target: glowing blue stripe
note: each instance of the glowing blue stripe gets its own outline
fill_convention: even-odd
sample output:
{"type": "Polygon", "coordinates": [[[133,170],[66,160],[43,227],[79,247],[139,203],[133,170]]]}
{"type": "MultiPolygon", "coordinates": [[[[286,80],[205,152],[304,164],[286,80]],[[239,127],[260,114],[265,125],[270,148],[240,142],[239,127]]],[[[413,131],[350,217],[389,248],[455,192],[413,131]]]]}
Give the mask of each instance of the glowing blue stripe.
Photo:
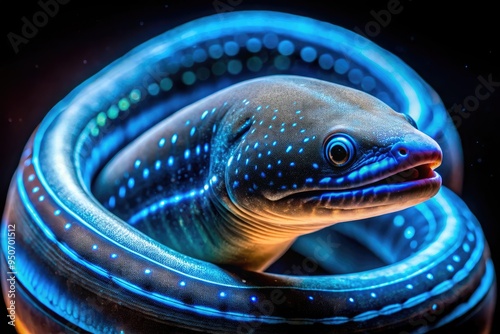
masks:
{"type": "Polygon", "coordinates": [[[429,228],[429,232],[428,232],[426,237],[426,241],[431,241],[428,239],[431,239],[436,233],[437,223],[433,212],[429,207],[429,206],[428,202],[424,202],[419,205],[415,206],[415,207],[425,218],[428,224],[429,228]]]}
{"type": "Polygon", "coordinates": [[[447,315],[442,319],[433,327],[439,327],[451,322],[456,319],[464,315],[472,309],[482,301],[490,291],[494,283],[495,279],[495,272],[492,260],[488,259],[486,262],[486,270],[481,280],[480,284],[469,299],[465,302],[457,306],[454,311],[447,315]]]}
{"type": "Polygon", "coordinates": [[[175,204],[180,202],[186,199],[195,197],[197,194],[200,195],[204,193],[204,188],[197,190],[188,192],[190,193],[176,195],[169,198],[164,198],[155,202],[144,208],[137,213],[130,217],[127,222],[132,225],[136,224],[140,221],[146,218],[149,214],[154,212],[158,210],[158,208],[162,208],[168,205],[175,204]]]}

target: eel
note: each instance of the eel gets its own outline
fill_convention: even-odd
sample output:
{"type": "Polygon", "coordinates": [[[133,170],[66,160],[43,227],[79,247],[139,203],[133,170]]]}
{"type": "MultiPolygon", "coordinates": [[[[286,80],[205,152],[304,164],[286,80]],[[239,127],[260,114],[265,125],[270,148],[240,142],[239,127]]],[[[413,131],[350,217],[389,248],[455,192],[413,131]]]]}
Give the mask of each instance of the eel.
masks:
{"type": "Polygon", "coordinates": [[[146,234],[181,253],[213,263],[231,265],[250,270],[264,270],[286,250],[298,236],[313,232],[336,223],[361,219],[399,210],[417,204],[435,195],[441,185],[441,177],[432,170],[441,164],[442,154],[437,143],[414,127],[403,114],[394,111],[373,96],[351,88],[304,77],[286,76],[266,76],[231,86],[172,115],[120,152],[99,174],[93,191],[100,202],[108,204],[108,209],[146,234]],[[168,165],[162,169],[161,161],[168,165]]]}
{"type": "Polygon", "coordinates": [[[408,332],[455,331],[457,327],[483,333],[490,331],[496,288],[494,269],[481,225],[460,198],[462,172],[461,141],[437,94],[401,60],[362,37],[340,27],[301,16],[269,11],[242,11],[201,18],[170,30],[134,49],[73,90],[50,111],[28,141],[10,187],[2,223],[2,272],[12,279],[1,283],[11,322],[19,332],[162,333],[271,333],[312,330],[324,333],[408,332]]]}

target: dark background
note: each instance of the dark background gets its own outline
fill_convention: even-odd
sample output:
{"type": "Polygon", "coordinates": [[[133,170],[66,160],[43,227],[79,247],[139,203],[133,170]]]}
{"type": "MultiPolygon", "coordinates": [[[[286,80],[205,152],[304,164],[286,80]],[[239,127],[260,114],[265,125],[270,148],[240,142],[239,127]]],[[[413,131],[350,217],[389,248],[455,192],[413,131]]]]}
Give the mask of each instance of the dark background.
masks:
{"type": "MultiPolygon", "coordinates": [[[[0,11],[1,36],[0,63],[0,209],[4,205],[7,188],[28,137],[49,109],[81,82],[135,46],[174,26],[202,16],[215,14],[214,1],[161,1],[135,1],[131,4],[117,3],[113,5],[94,1],[72,0],[60,5],[57,13],[25,44],[20,45],[16,54],[7,37],[9,31],[20,35],[24,16],[32,23],[34,14],[42,9],[36,1],[23,1],[5,3],[0,11]]],[[[430,1],[400,0],[401,12],[391,16],[390,21],[376,33],[371,33],[370,39],[398,56],[419,73],[439,94],[448,110],[454,110],[454,105],[470,101],[480,83],[478,76],[500,82],[499,15],[488,1],[458,2],[448,5],[430,1]]],[[[500,170],[495,162],[495,156],[499,153],[500,86],[464,117],[458,129],[464,150],[465,176],[462,197],[481,223],[498,269],[500,265],[500,251],[496,193],[499,188],[500,170]]],[[[386,9],[392,1],[340,1],[320,3],[309,1],[272,1],[220,0],[219,2],[239,5],[225,7],[231,10],[262,9],[279,10],[307,16],[339,25],[351,30],[360,29],[364,31],[375,19],[373,14],[386,9]]],[[[0,319],[2,327],[8,321],[3,315],[0,319]]],[[[493,333],[500,328],[496,323],[493,333]]]]}

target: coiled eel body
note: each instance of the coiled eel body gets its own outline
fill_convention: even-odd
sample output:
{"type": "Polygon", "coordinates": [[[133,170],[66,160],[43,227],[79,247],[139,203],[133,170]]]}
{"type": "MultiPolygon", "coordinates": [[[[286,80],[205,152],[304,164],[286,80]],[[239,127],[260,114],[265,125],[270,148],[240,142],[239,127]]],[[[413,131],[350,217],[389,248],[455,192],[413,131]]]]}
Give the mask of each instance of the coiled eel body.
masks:
{"type": "Polygon", "coordinates": [[[457,133],[436,93],[400,59],[350,31],[312,19],[277,12],[251,11],[221,14],[187,23],[143,44],[80,85],[52,109],[29,140],[11,184],[2,225],[2,272],[15,275],[15,295],[2,280],[5,302],[16,307],[16,330],[31,332],[145,333],[150,332],[273,333],[312,329],[320,333],[453,331],[457,326],[479,332],[489,332],[494,305],[495,285],[494,269],[480,225],[455,192],[460,192],[462,173],[461,150],[457,133]],[[266,271],[262,271],[291,245],[291,249],[266,271]]]}

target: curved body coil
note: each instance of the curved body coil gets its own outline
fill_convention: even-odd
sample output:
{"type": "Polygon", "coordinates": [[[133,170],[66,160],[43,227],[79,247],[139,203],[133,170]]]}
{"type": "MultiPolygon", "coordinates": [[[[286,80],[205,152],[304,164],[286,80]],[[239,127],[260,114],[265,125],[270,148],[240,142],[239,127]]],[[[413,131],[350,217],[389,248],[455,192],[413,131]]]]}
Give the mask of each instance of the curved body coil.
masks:
{"type": "MultiPolygon", "coordinates": [[[[336,26],[311,19],[282,13],[256,11],[216,15],[191,22],[167,32],[139,46],[80,85],[51,110],[30,139],[12,181],[2,224],[2,272],[15,272],[17,328],[44,332],[67,331],[101,333],[172,332],[285,333],[294,328],[327,333],[380,332],[422,332],[468,326],[478,331],[488,331],[491,321],[495,288],[494,270],[480,225],[456,193],[461,189],[462,159],[458,136],[438,96],[419,76],[399,59],[360,36],[336,26]],[[349,86],[375,96],[394,109],[412,117],[422,131],[437,141],[443,150],[443,165],[437,169],[443,177],[443,187],[435,197],[412,208],[382,216],[336,226],[299,238],[292,248],[295,253],[302,253],[300,271],[282,261],[266,273],[225,268],[184,255],[147,236],[109,211],[117,206],[120,194],[98,202],[92,189],[94,180],[103,166],[120,150],[161,120],[211,94],[241,81],[274,74],[302,75],[349,86]],[[7,241],[14,236],[15,240],[15,268],[9,268],[12,251],[7,241]],[[320,267],[333,274],[308,275],[320,267]]],[[[137,209],[136,219],[154,213],[158,208],[149,206],[137,209]]],[[[155,165],[138,168],[143,179],[154,173],[155,165]]],[[[3,283],[4,297],[10,306],[9,287],[3,283]]],[[[201,146],[199,150],[210,154],[210,147],[201,146]]],[[[123,192],[135,186],[126,183],[123,192]]],[[[169,165],[168,156],[160,163],[169,165]]],[[[197,154],[195,148],[185,154],[197,154]]]]}

